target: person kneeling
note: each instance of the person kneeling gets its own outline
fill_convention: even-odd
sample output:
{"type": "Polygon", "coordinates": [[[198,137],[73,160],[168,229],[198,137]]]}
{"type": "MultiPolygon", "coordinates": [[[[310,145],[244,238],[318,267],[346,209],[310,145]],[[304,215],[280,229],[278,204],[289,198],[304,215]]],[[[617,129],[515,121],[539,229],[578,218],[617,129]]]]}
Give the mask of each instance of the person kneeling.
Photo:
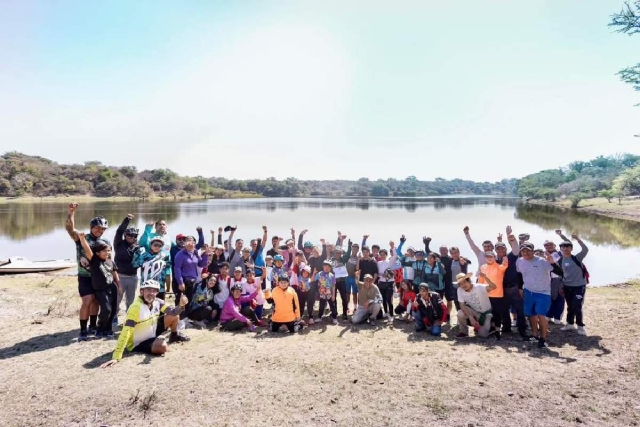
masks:
{"type": "Polygon", "coordinates": [[[219,311],[219,307],[215,302],[214,297],[219,289],[216,285],[217,281],[216,276],[209,274],[206,270],[202,274],[202,281],[195,285],[193,297],[187,309],[187,317],[203,328],[206,326],[205,322],[213,322],[217,316],[219,311]]]}
{"type": "Polygon", "coordinates": [[[242,292],[243,284],[237,283],[231,287],[231,292],[222,309],[220,317],[221,326],[224,330],[231,331],[238,331],[247,326],[251,332],[255,331],[256,325],[258,319],[254,311],[248,305],[243,308],[241,304],[249,304],[257,295],[259,288],[251,294],[246,296],[242,296],[242,292]]]}
{"type": "Polygon", "coordinates": [[[113,365],[121,360],[125,349],[131,352],[138,352],[159,355],[165,354],[169,347],[160,335],[167,329],[171,329],[169,343],[190,341],[189,337],[178,331],[179,316],[188,302],[187,298],[183,295],[180,300],[179,306],[170,307],[162,300],[155,297],[160,289],[160,284],[154,280],[147,280],[140,285],[140,295],[127,310],[126,319],[111,360],[101,365],[102,369],[113,365]]]}
{"type": "Polygon", "coordinates": [[[374,283],[373,276],[369,274],[364,275],[364,282],[359,282],[356,278],[360,277],[360,271],[356,271],[355,275],[356,279],[356,284],[358,291],[358,306],[352,318],[352,324],[358,324],[363,323],[368,320],[372,326],[376,326],[376,318],[382,307],[382,296],[378,288],[374,283]]]}
{"type": "Polygon", "coordinates": [[[448,314],[447,307],[438,293],[430,290],[428,283],[421,283],[419,286],[419,294],[416,298],[413,304],[413,315],[416,326],[416,332],[426,331],[430,332],[432,336],[441,336],[441,324],[446,321],[448,314]]]}
{"type": "Polygon", "coordinates": [[[457,337],[468,337],[468,326],[472,326],[479,337],[488,337],[490,333],[492,317],[492,308],[488,293],[497,287],[484,273],[479,273],[488,284],[472,283],[469,279],[473,273],[460,273],[456,277],[459,287],[457,293],[460,309],[457,314],[459,331],[457,337]]]}
{"type": "Polygon", "coordinates": [[[303,325],[300,320],[300,307],[298,297],[296,291],[289,286],[289,277],[278,277],[278,286],[271,291],[270,298],[266,300],[274,306],[274,311],[271,317],[271,332],[277,332],[283,324],[286,326],[290,333],[301,331],[303,325]]]}

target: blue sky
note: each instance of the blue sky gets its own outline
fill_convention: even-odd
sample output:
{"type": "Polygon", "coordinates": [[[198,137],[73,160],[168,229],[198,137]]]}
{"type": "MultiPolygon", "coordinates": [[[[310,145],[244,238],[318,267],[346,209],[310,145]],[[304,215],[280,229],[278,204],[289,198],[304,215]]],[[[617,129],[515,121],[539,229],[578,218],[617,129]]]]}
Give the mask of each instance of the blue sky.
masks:
{"type": "Polygon", "coordinates": [[[166,167],[183,174],[236,178],[289,177],[313,179],[402,178],[411,175],[428,180],[438,177],[493,181],[552,168],[580,159],[623,152],[640,153],[640,107],[640,94],[614,76],[619,69],[640,62],[640,38],[617,34],[607,27],[611,14],[620,9],[623,1],[456,1],[230,1],[222,2],[116,1],[106,2],[5,0],[0,5],[0,151],[16,150],[66,163],[98,160],[111,165],[135,165],[140,169],[166,167]]]}

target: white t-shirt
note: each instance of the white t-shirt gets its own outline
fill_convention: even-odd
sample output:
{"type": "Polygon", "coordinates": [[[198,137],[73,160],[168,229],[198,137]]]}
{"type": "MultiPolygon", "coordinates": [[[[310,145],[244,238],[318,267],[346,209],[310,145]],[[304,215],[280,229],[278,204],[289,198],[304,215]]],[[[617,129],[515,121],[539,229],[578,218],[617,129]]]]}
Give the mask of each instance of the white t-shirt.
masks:
{"type": "Polygon", "coordinates": [[[457,291],[458,300],[460,303],[464,302],[469,307],[479,313],[487,312],[492,308],[490,300],[488,296],[487,285],[475,283],[469,292],[464,291],[460,286],[457,291]]]}
{"type": "MultiPolygon", "coordinates": [[[[258,289],[261,289],[261,278],[255,278],[253,283],[249,283],[245,280],[243,284],[243,290],[242,292],[243,296],[250,295],[258,289]]],[[[262,290],[260,290],[257,295],[255,299],[256,304],[261,305],[265,305],[265,301],[262,290]]]]}

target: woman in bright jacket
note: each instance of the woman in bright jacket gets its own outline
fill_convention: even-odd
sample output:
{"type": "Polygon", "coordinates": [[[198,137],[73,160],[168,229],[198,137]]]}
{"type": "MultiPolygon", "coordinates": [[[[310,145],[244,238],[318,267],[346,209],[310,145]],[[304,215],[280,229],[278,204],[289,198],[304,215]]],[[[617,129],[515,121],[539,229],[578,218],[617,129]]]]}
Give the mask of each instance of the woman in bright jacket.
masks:
{"type": "Polygon", "coordinates": [[[444,296],[444,285],[445,269],[443,265],[439,260],[438,254],[431,252],[427,258],[427,265],[425,268],[424,280],[428,285],[430,290],[438,293],[442,299],[444,296]]]}
{"type": "Polygon", "coordinates": [[[246,296],[242,296],[242,284],[237,283],[232,286],[229,298],[225,302],[220,315],[220,322],[223,329],[229,331],[237,331],[242,329],[247,326],[251,332],[255,331],[256,325],[258,321],[256,314],[248,305],[242,308],[242,304],[250,303],[257,296],[258,290],[254,291],[251,295],[246,296]]]}
{"type": "Polygon", "coordinates": [[[271,318],[271,332],[277,332],[281,326],[285,325],[290,333],[298,332],[301,328],[300,317],[300,307],[297,294],[293,288],[289,286],[289,279],[286,277],[280,277],[278,280],[278,286],[272,290],[271,297],[267,301],[274,304],[274,311],[271,318]]]}

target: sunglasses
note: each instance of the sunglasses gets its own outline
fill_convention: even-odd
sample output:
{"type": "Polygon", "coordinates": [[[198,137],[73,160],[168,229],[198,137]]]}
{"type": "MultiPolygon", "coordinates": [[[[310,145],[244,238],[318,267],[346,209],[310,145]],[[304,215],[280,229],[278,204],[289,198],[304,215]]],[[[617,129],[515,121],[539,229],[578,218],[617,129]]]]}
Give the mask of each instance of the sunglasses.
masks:
{"type": "Polygon", "coordinates": [[[155,247],[162,247],[163,245],[159,243],[154,243],[150,246],[155,247]]]}

